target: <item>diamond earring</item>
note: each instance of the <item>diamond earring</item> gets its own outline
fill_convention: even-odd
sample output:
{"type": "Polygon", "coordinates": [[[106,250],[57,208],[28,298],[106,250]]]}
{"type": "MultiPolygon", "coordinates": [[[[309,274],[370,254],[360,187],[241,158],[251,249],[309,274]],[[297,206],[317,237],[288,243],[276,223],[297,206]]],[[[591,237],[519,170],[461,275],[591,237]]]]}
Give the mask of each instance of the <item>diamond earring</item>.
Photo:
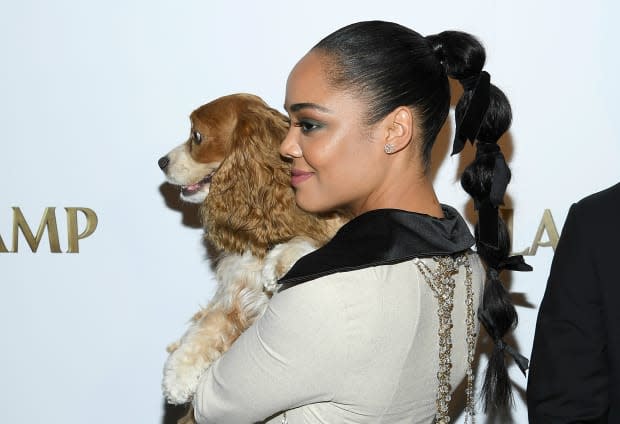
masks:
{"type": "Polygon", "coordinates": [[[394,151],[395,147],[393,144],[389,143],[384,145],[384,152],[387,154],[392,154],[394,151]]]}

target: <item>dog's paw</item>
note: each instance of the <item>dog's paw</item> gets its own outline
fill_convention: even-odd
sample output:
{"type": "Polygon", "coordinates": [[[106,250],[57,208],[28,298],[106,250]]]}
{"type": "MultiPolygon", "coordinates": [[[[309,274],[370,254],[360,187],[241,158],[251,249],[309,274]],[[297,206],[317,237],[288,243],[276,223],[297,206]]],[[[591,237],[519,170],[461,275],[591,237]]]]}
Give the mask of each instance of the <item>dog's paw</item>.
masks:
{"type": "Polygon", "coordinates": [[[168,403],[175,404],[184,404],[191,401],[195,392],[200,378],[209,366],[209,362],[190,349],[184,349],[183,344],[173,352],[168,358],[164,367],[164,374],[162,384],[162,391],[168,403]]]}
{"type": "Polygon", "coordinates": [[[170,343],[166,348],[167,353],[171,354],[172,353],[178,349],[180,345],[180,342],[178,341],[176,342],[170,343]]]}
{"type": "Polygon", "coordinates": [[[262,270],[262,277],[264,289],[269,292],[274,292],[277,287],[277,281],[285,275],[297,260],[316,249],[314,242],[306,238],[300,237],[296,237],[287,242],[276,245],[268,254],[265,258],[262,270]]]}

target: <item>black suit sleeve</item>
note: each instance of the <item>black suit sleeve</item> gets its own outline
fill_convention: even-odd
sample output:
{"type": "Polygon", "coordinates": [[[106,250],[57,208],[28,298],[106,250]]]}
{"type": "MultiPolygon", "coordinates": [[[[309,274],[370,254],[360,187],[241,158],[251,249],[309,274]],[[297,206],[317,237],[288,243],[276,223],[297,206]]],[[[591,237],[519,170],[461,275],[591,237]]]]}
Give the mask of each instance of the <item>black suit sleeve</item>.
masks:
{"type": "Polygon", "coordinates": [[[527,398],[530,424],[607,423],[607,412],[609,408],[608,391],[607,340],[599,278],[596,271],[592,240],[596,239],[590,220],[596,219],[594,214],[588,217],[576,203],[569,211],[554,257],[545,293],[540,307],[534,340],[527,390],[527,398]]]}

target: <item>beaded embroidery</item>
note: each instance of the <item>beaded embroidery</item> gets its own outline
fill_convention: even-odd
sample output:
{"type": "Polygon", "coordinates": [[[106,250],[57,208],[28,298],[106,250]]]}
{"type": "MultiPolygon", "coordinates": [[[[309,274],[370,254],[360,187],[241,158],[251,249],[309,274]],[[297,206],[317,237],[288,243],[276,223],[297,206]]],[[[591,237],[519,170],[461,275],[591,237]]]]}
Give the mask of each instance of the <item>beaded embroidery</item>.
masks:
{"type": "Polygon", "coordinates": [[[447,256],[433,258],[437,265],[432,271],[419,257],[413,260],[438,301],[438,307],[437,311],[439,323],[438,327],[439,345],[439,370],[437,374],[438,384],[436,403],[437,412],[434,423],[441,424],[446,424],[450,422],[448,411],[448,405],[451,399],[450,375],[452,366],[451,360],[452,344],[452,336],[451,332],[453,325],[452,316],[455,282],[453,276],[458,273],[458,267],[465,267],[466,314],[467,369],[466,374],[467,379],[466,396],[466,413],[465,422],[474,424],[473,385],[474,374],[472,368],[476,338],[476,332],[474,321],[472,277],[471,265],[467,254],[462,254],[455,258],[447,256]]]}

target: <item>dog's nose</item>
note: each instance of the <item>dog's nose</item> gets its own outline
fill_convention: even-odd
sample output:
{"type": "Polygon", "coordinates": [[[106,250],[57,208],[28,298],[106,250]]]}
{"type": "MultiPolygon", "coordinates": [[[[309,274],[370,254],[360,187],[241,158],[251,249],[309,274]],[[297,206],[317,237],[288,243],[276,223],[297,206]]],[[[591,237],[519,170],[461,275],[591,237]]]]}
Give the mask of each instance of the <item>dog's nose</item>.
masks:
{"type": "Polygon", "coordinates": [[[163,156],[165,157],[161,157],[158,161],[158,164],[161,170],[165,170],[165,169],[168,165],[170,161],[168,157],[167,156],[163,156]]]}

